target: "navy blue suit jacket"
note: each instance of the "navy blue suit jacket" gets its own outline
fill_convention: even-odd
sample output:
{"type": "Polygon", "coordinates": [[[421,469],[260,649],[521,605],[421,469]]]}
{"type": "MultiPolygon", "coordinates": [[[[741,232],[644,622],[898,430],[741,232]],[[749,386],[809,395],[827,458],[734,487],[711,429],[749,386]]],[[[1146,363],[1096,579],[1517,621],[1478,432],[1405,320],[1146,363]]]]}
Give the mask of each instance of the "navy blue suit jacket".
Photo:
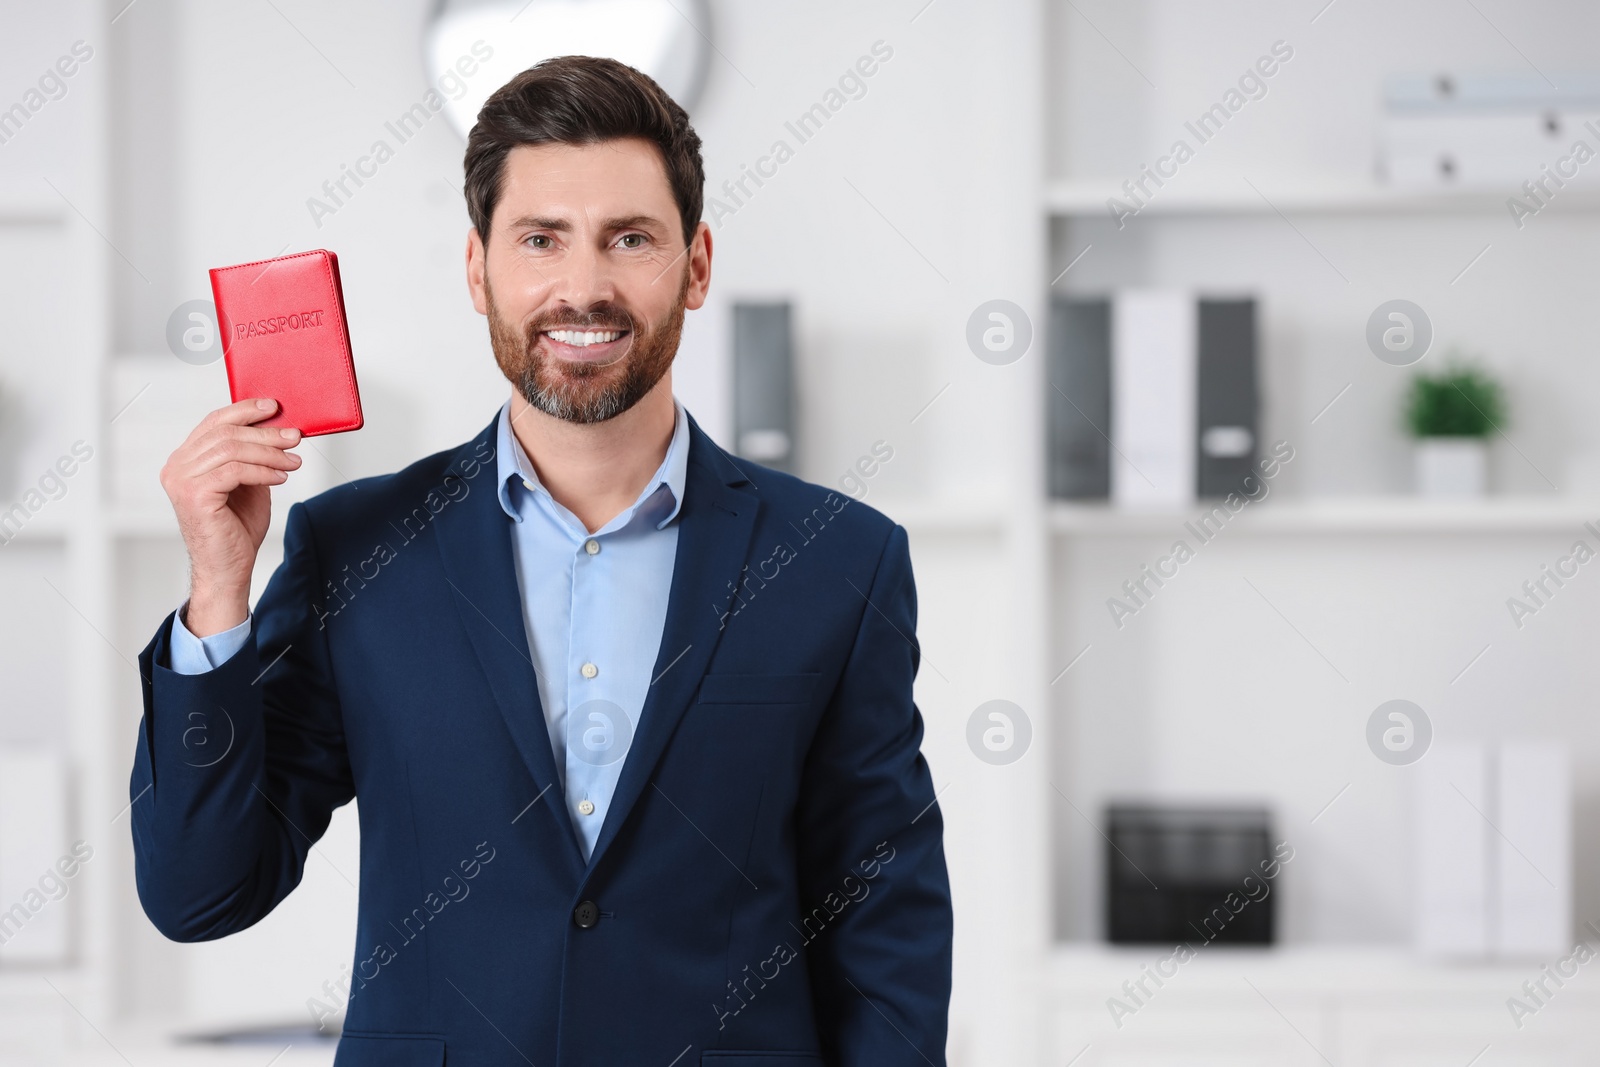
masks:
{"type": "Polygon", "coordinates": [[[943,1065],[950,983],[952,916],[941,827],[911,688],[917,665],[914,589],[905,531],[873,509],[790,476],[729,458],[694,424],[676,562],[655,677],[594,854],[586,865],[563,801],[524,630],[507,518],[496,501],[493,421],[473,440],[390,475],[349,483],[289,508],[283,560],[256,606],[250,642],[218,669],[189,677],[167,670],[171,615],[142,654],[144,712],[130,785],[138,893],[147,916],[166,937],[187,942],[225,937],[263,918],[299,883],[308,851],[339,806],[359,796],[362,878],[350,997],[336,1065],[535,1064],[539,1067],[943,1065]]]}

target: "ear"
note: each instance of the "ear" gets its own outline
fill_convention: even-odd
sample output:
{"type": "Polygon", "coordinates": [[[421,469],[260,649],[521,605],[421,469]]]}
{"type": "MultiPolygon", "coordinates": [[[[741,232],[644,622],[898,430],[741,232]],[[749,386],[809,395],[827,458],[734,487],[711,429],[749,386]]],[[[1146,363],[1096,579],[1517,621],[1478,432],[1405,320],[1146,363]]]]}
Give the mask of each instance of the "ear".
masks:
{"type": "Polygon", "coordinates": [[[713,243],[709,225],[702,220],[698,225],[689,246],[688,257],[689,282],[685,296],[685,309],[697,310],[704,305],[709,291],[713,243]]]}
{"type": "Polygon", "coordinates": [[[477,312],[482,315],[487,315],[486,272],[486,248],[476,228],[469,227],[466,248],[466,277],[473,304],[477,312]]]}

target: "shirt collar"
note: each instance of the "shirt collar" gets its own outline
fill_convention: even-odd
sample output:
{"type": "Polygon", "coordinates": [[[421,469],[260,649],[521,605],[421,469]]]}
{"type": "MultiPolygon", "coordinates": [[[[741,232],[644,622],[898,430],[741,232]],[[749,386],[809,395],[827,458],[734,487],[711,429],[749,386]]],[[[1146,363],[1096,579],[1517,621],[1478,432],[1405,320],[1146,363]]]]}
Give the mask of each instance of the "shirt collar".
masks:
{"type": "MultiPolygon", "coordinates": [[[[603,528],[607,530],[618,528],[630,521],[634,512],[664,486],[668,494],[663,500],[664,514],[655,524],[657,529],[666,527],[676,516],[681,508],[686,477],[689,445],[687,412],[674,396],[675,427],[663,461],[632,505],[603,528]]],[[[513,494],[517,490],[540,495],[554,507],[565,512],[543,486],[511,427],[511,402],[508,398],[500,410],[497,421],[497,484],[499,501],[503,510],[513,521],[521,522],[523,518],[513,494]]]]}

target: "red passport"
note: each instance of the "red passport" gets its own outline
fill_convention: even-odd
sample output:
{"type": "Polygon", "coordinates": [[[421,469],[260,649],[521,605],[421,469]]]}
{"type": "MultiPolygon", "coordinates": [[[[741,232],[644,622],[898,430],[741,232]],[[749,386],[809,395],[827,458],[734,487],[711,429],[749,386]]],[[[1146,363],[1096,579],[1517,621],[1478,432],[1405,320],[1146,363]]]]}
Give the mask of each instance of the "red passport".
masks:
{"type": "Polygon", "coordinates": [[[209,271],[233,402],[259,396],[279,401],[279,412],[255,425],[296,427],[307,437],[360,429],[363,420],[349,341],[336,254],[325,250],[316,250],[209,271]]]}

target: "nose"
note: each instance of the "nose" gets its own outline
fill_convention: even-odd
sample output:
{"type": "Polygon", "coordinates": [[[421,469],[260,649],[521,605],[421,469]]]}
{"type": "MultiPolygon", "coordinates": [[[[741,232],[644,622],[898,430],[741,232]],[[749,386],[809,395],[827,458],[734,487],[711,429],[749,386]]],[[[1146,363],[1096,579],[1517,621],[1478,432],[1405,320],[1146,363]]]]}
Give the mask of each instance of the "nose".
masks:
{"type": "Polygon", "coordinates": [[[576,242],[557,270],[552,296],[562,303],[581,310],[600,304],[613,302],[616,297],[616,287],[611,267],[603,250],[598,248],[590,241],[576,242]]]}

